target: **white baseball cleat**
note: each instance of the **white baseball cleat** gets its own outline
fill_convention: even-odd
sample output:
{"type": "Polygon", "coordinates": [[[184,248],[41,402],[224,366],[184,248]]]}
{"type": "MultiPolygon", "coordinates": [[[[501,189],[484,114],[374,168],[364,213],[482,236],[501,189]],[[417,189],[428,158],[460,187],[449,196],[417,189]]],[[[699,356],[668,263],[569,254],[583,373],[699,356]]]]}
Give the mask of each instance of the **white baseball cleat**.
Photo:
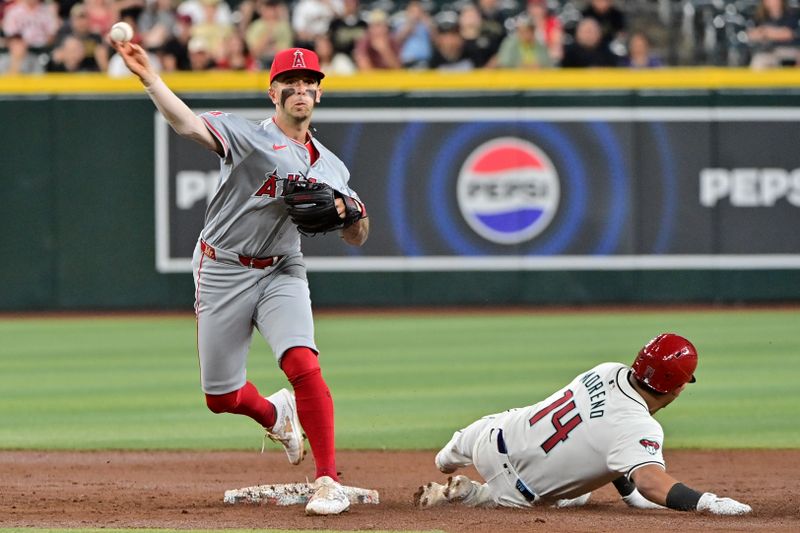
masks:
{"type": "Polygon", "coordinates": [[[462,502],[472,495],[476,485],[466,476],[462,475],[458,475],[453,477],[448,478],[448,483],[445,490],[445,496],[449,502],[462,502]]]}
{"type": "Polygon", "coordinates": [[[591,492],[590,492],[574,498],[570,499],[560,499],[556,501],[553,507],[558,508],[564,508],[579,507],[585,505],[589,500],[591,496],[591,492]]]}
{"type": "Polygon", "coordinates": [[[419,487],[414,496],[414,505],[423,508],[430,508],[435,507],[449,503],[462,503],[470,497],[475,489],[475,485],[467,476],[459,475],[448,478],[447,484],[443,485],[435,482],[430,482],[423,486],[419,487]]]}
{"type": "Polygon", "coordinates": [[[414,505],[421,508],[431,508],[446,504],[448,501],[447,497],[445,493],[447,486],[434,482],[430,482],[425,485],[420,486],[414,495],[414,505]]]}
{"type": "Polygon", "coordinates": [[[305,509],[306,515],[335,515],[340,514],[349,510],[350,504],[349,498],[340,484],[328,476],[322,476],[316,480],[312,486],[316,490],[308,502],[305,509]]]}
{"type": "Polygon", "coordinates": [[[290,464],[297,465],[302,461],[305,455],[305,438],[298,418],[295,398],[294,394],[284,388],[265,398],[276,407],[276,421],[273,427],[266,430],[266,437],[282,445],[285,450],[290,464]]]}

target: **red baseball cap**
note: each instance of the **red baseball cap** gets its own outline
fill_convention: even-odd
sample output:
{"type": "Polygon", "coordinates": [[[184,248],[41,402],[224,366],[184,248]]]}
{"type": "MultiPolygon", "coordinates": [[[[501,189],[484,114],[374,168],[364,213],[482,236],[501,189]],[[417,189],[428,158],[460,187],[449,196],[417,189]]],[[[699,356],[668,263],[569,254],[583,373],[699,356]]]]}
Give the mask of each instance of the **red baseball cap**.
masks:
{"type": "Polygon", "coordinates": [[[289,48],[281,51],[277,53],[273,60],[270,71],[270,82],[271,84],[277,75],[292,71],[305,71],[314,74],[318,80],[322,80],[325,75],[320,69],[318,55],[313,51],[302,48],[289,48]]]}

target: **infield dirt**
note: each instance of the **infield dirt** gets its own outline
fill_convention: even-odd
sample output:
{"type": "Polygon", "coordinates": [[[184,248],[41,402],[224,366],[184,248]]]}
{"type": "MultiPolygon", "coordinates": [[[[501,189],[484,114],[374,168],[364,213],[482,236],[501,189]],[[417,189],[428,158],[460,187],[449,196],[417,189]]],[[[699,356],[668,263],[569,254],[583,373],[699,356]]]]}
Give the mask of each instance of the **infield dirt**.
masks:
{"type": "MultiPolygon", "coordinates": [[[[306,517],[301,506],[282,507],[247,504],[223,504],[224,490],[268,483],[291,483],[313,478],[313,462],[309,459],[296,468],[288,464],[282,452],[225,452],[113,451],[91,452],[0,451],[0,527],[73,528],[111,527],[116,528],[239,529],[442,530],[449,532],[609,531],[800,531],[800,450],[682,451],[666,452],[669,472],[695,489],[712,491],[751,504],[755,513],[744,517],[724,517],[669,511],[640,511],[627,508],[611,486],[595,492],[586,507],[558,510],[543,506],[531,509],[470,509],[459,506],[423,511],[412,506],[412,495],[421,483],[447,479],[433,467],[433,452],[340,451],[339,466],[344,484],[377,489],[382,499],[379,505],[353,505],[349,513],[332,517],[306,517]]],[[[471,468],[464,473],[475,476],[471,468]]]]}

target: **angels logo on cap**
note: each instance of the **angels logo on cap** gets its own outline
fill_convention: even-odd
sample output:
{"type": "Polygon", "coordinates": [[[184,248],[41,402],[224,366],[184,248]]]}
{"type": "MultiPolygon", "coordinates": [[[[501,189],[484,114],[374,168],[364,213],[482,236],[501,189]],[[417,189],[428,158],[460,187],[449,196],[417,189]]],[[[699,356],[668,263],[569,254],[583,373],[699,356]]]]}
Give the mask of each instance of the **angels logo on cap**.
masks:
{"type": "Polygon", "coordinates": [[[559,203],[560,189],[558,176],[554,165],[541,149],[532,143],[518,138],[504,137],[491,140],[475,149],[464,163],[458,176],[457,197],[462,215],[469,226],[477,233],[489,241],[502,244],[517,244],[531,239],[543,231],[553,219],[559,203]]]}
{"type": "Polygon", "coordinates": [[[278,52],[274,57],[270,71],[270,84],[279,75],[291,71],[306,71],[312,73],[320,80],[325,76],[320,68],[318,56],[314,51],[302,48],[291,48],[278,52]]]}
{"type": "Polygon", "coordinates": [[[303,52],[298,49],[294,51],[294,60],[291,68],[306,68],[303,52]]]}

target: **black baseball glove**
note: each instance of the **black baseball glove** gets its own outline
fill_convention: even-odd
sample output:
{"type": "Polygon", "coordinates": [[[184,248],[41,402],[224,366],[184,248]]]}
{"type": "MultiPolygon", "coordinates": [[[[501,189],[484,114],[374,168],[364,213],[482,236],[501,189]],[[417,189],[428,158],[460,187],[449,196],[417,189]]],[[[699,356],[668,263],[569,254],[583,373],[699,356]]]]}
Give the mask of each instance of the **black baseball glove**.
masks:
{"type": "Polygon", "coordinates": [[[362,204],[354,198],[342,194],[335,190],[325,183],[293,180],[284,182],[283,197],[288,209],[290,218],[297,226],[299,231],[305,235],[309,236],[319,233],[325,233],[348,227],[364,216],[362,204]],[[340,217],[335,204],[335,198],[340,198],[344,202],[345,210],[344,218],[340,217]]]}

